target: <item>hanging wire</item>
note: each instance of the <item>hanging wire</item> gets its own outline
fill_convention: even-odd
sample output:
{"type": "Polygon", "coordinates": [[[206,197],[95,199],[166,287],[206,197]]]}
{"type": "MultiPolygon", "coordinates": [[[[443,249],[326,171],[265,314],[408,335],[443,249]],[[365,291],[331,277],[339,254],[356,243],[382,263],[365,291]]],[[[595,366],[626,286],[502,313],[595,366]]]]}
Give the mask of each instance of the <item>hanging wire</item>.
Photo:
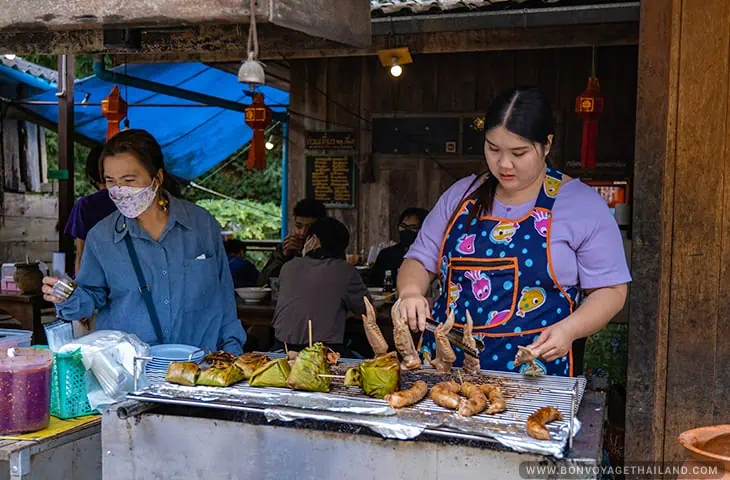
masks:
{"type": "Polygon", "coordinates": [[[245,201],[231,197],[227,195],[217,192],[216,191],[202,186],[191,181],[189,184],[190,187],[198,189],[202,191],[222,198],[228,200],[236,202],[240,204],[246,208],[257,211],[267,216],[275,218],[280,219],[280,215],[270,213],[260,208],[249,205],[245,203],[245,201]]]}
{"type": "Polygon", "coordinates": [[[592,47],[592,59],[591,76],[595,78],[596,76],[596,47],[594,44],[592,47]]]}

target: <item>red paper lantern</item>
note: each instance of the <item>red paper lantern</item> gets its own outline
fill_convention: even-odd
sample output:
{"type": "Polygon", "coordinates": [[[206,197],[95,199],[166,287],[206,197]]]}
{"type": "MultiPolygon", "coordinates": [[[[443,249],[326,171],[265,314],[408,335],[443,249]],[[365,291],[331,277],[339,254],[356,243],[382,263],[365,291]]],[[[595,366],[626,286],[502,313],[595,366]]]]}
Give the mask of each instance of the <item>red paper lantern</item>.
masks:
{"type": "Polygon", "coordinates": [[[119,132],[119,126],[121,121],[126,117],[127,113],[128,105],[121,96],[118,86],[116,84],[110,93],[106,98],[102,100],[101,105],[102,114],[106,117],[108,121],[107,134],[106,138],[109,139],[119,132]]]}
{"type": "Polygon", "coordinates": [[[253,136],[249,150],[247,169],[262,169],[266,168],[265,130],[270,124],[272,120],[272,112],[264,103],[264,98],[262,93],[255,93],[253,103],[245,109],[245,121],[253,130],[253,136]]]}
{"type": "Polygon", "coordinates": [[[592,76],[588,80],[588,84],[586,90],[576,98],[576,103],[575,110],[583,120],[583,130],[581,156],[581,161],[583,169],[594,169],[596,166],[596,150],[598,127],[598,121],[604,107],[604,99],[601,93],[598,77],[592,76]]]}

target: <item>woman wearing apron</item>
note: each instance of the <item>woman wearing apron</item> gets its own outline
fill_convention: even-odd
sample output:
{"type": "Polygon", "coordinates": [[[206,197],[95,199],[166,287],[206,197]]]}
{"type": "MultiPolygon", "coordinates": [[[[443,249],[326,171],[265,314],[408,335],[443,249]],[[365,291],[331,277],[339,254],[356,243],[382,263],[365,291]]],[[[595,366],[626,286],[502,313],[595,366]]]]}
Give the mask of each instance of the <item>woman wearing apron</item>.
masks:
{"type": "MultiPolygon", "coordinates": [[[[486,348],[480,355],[481,368],[502,371],[521,371],[513,365],[518,346],[531,347],[540,357],[535,363],[545,374],[567,376],[582,374],[582,352],[586,337],[602,329],[624,306],[630,277],[619,229],[604,200],[588,186],[549,167],[546,160],[553,141],[552,110],[545,96],[538,89],[526,88],[505,92],[494,100],[485,116],[485,154],[488,173],[461,179],[444,193],[425,221],[416,241],[410,249],[398,275],[401,315],[407,317],[412,330],[424,331],[429,305],[424,295],[430,283],[439,276],[443,293],[433,306],[433,318],[442,324],[453,311],[457,327],[463,327],[467,310],[474,319],[474,335],[483,339],[486,348]]],[[[425,330],[418,349],[435,356],[434,335],[425,330]]],[[[456,349],[458,366],[464,355],[456,349]]]]}

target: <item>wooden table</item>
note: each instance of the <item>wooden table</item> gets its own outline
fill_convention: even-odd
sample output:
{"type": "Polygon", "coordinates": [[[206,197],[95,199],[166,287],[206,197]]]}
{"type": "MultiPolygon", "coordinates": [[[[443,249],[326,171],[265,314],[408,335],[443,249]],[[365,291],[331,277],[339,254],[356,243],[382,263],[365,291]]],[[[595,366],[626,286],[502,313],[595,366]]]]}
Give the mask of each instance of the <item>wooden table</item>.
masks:
{"type": "Polygon", "coordinates": [[[21,323],[21,329],[33,331],[33,344],[47,344],[45,332],[42,323],[42,310],[45,308],[52,308],[52,304],[46,302],[40,294],[27,295],[6,293],[0,293],[0,312],[5,312],[21,323]]]}
{"type": "MultiPolygon", "coordinates": [[[[273,345],[274,337],[272,325],[275,311],[275,305],[271,303],[251,304],[245,304],[239,299],[237,305],[238,316],[249,336],[254,338],[256,342],[252,347],[261,350],[267,350],[273,345]]],[[[386,340],[393,349],[395,348],[392,336],[393,325],[390,315],[391,304],[385,304],[377,310],[377,322],[386,340]]],[[[362,319],[351,314],[347,319],[345,338],[364,338],[364,331],[362,319]]]]}
{"type": "Polygon", "coordinates": [[[101,417],[93,421],[76,428],[42,440],[32,441],[8,440],[0,440],[0,463],[9,462],[10,480],[25,480],[33,478],[55,478],[96,479],[101,478],[101,417]],[[31,464],[35,474],[31,477],[31,464]]]}

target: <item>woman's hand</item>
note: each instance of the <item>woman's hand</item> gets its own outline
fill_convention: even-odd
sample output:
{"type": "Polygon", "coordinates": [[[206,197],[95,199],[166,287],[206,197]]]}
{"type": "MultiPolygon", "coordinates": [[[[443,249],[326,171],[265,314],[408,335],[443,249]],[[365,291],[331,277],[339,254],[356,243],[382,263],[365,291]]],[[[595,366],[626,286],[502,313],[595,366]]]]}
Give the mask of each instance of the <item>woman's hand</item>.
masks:
{"type": "Polygon", "coordinates": [[[547,362],[551,362],[567,355],[575,339],[569,327],[565,324],[564,320],[547,328],[529,348],[539,352],[538,356],[547,362]]]}
{"type": "Polygon", "coordinates": [[[407,318],[410,329],[415,332],[425,330],[426,319],[430,317],[429,301],[422,295],[414,293],[413,294],[403,295],[400,296],[399,311],[401,318],[407,318]]]}
{"type": "Polygon", "coordinates": [[[56,304],[62,303],[64,300],[54,295],[53,294],[53,288],[60,279],[53,277],[45,277],[43,280],[42,292],[43,292],[45,300],[50,302],[56,304]]]}

